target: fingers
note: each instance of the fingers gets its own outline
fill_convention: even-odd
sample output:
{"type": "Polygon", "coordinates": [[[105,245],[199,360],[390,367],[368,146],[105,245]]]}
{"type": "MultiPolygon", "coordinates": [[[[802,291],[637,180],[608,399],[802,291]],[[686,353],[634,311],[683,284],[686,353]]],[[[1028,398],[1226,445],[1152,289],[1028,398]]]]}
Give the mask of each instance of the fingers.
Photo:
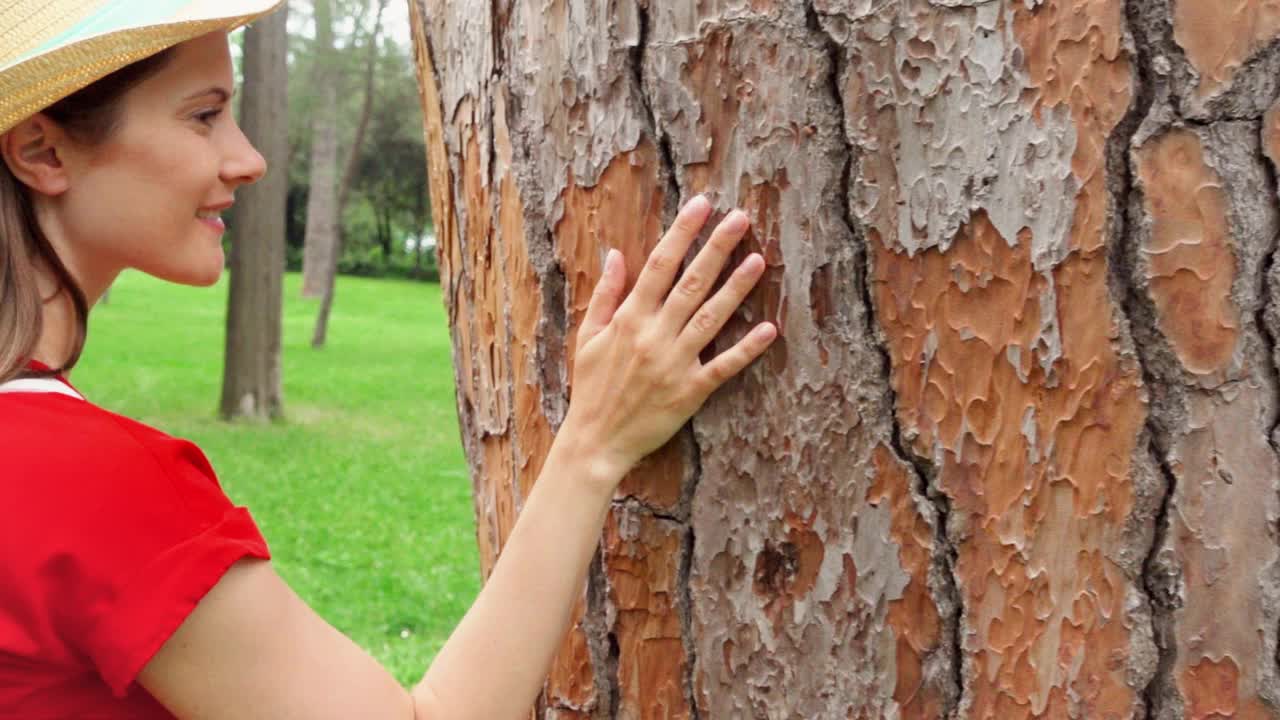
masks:
{"type": "Polygon", "coordinates": [[[699,195],[692,199],[682,208],[673,224],[650,255],[628,299],[628,303],[636,303],[643,308],[658,308],[662,303],[693,241],[705,223],[711,212],[711,205],[704,196],[699,195]]]}
{"type": "Polygon", "coordinates": [[[706,297],[732,253],[745,234],[749,224],[746,214],[740,210],[734,210],[716,227],[707,243],[683,274],[671,292],[662,310],[663,323],[677,331],[685,326],[706,297]]]}
{"type": "Polygon", "coordinates": [[[730,379],[737,375],[758,358],[773,342],[777,336],[777,328],[770,323],[762,323],[756,327],[734,346],[718,356],[702,368],[699,380],[708,395],[717,389],[730,379]]]}
{"type": "Polygon", "coordinates": [[[687,352],[697,354],[713,340],[756,285],[764,272],[765,263],[761,255],[753,253],[737,268],[722,288],[695,312],[680,334],[677,344],[687,352]]]}
{"type": "Polygon", "coordinates": [[[601,277],[596,285],[589,303],[578,337],[579,346],[586,343],[608,325],[618,307],[626,278],[625,262],[620,252],[612,248],[607,254],[601,277]]]}

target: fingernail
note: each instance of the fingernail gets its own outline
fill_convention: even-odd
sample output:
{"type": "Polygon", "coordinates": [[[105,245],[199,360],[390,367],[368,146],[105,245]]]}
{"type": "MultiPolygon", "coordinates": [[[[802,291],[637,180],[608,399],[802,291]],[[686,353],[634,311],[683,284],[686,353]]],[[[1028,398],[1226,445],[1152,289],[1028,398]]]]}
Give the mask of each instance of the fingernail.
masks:
{"type": "Polygon", "coordinates": [[[749,220],[745,212],[739,209],[734,209],[725,220],[726,227],[729,231],[736,232],[745,230],[749,224],[749,220]]]}
{"type": "Polygon", "coordinates": [[[609,268],[621,254],[616,248],[610,248],[606,256],[604,263],[604,268],[609,268]]]}
{"type": "Polygon", "coordinates": [[[702,210],[710,208],[710,202],[704,194],[698,194],[687,203],[686,207],[691,210],[702,210]]]}
{"type": "Polygon", "coordinates": [[[772,341],[777,335],[777,327],[770,323],[767,323],[757,327],[754,331],[755,336],[762,341],[772,341]]]}

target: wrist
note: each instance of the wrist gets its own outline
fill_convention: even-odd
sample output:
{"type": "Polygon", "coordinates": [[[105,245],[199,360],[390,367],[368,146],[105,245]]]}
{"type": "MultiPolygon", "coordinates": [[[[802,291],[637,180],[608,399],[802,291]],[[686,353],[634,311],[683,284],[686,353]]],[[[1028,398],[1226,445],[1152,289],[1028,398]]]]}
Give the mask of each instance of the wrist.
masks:
{"type": "Polygon", "coordinates": [[[598,493],[607,499],[611,499],[616,489],[630,468],[630,464],[610,451],[601,443],[593,441],[566,421],[554,440],[546,463],[568,470],[565,474],[576,476],[590,491],[598,493]]]}

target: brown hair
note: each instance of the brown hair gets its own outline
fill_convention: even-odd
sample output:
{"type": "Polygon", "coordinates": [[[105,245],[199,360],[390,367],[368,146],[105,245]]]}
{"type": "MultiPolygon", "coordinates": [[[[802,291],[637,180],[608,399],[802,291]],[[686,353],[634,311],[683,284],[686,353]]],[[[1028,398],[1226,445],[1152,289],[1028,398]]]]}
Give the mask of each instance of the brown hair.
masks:
{"type": "MultiPolygon", "coordinates": [[[[79,359],[86,339],[88,307],[86,297],[36,222],[32,191],[14,176],[7,163],[0,161],[0,383],[21,376],[45,376],[69,371],[79,359]],[[43,330],[43,307],[51,298],[42,298],[37,282],[37,268],[42,264],[53,272],[60,286],[59,293],[66,292],[73,302],[76,318],[75,336],[70,354],[62,366],[43,373],[26,370],[43,330]]],[[[163,68],[171,58],[173,50],[167,50],[130,65],[59,101],[42,112],[65,129],[76,142],[91,146],[103,142],[119,127],[121,101],[128,91],[163,68]]]]}

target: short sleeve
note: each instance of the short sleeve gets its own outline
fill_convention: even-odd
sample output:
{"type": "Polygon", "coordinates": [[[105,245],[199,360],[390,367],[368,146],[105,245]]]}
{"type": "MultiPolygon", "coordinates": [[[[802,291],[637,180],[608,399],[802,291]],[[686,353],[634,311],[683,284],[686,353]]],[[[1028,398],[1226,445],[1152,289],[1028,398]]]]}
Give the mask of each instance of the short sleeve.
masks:
{"type": "Polygon", "coordinates": [[[270,558],[268,546],[246,508],[235,506],[222,490],[205,457],[194,445],[114,416],[108,424],[90,424],[78,447],[96,447],[94,454],[73,453],[72,468],[66,460],[49,461],[62,495],[44,504],[57,507],[43,512],[49,526],[38,531],[39,585],[48,593],[51,624],[67,645],[91,664],[117,697],[124,697],[135,677],[233,563],[244,558],[270,558]]]}
{"type": "Polygon", "coordinates": [[[102,604],[84,639],[83,647],[114,694],[121,698],[143,667],[177,629],[200,601],[234,563],[246,557],[266,559],[270,556],[266,545],[246,508],[231,507],[212,525],[165,548],[155,547],[139,553],[139,557],[159,551],[154,557],[141,563],[139,571],[110,582],[110,601],[102,604]]]}

